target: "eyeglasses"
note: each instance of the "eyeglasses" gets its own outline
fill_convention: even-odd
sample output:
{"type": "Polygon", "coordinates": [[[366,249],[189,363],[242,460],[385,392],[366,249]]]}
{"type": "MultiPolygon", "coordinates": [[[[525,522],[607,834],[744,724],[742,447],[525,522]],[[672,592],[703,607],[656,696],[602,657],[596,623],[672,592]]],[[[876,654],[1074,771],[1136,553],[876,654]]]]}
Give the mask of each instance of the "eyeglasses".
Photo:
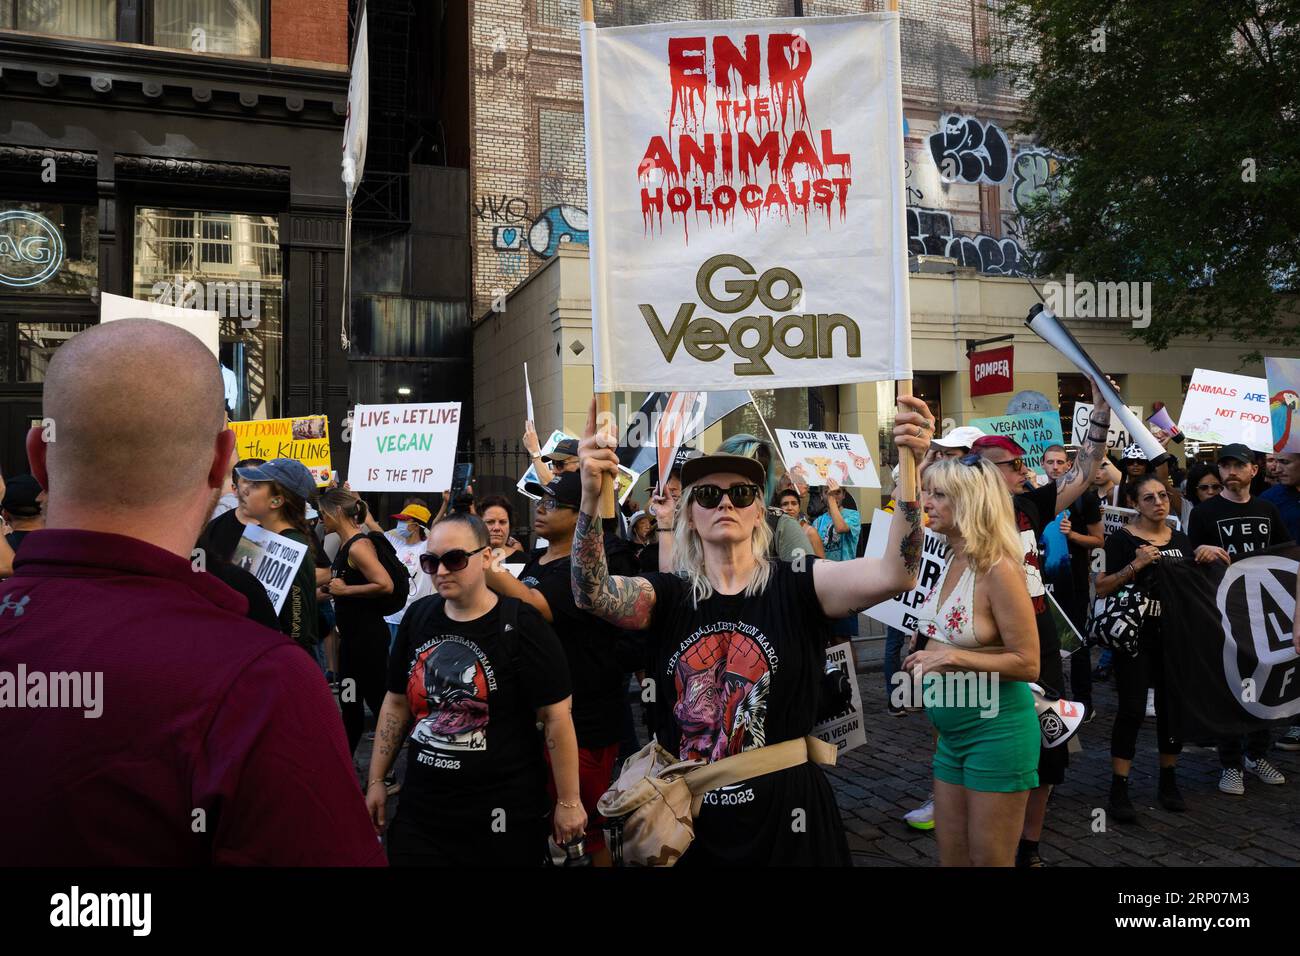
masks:
{"type": "Polygon", "coordinates": [[[719,486],[710,484],[696,485],[692,492],[692,500],[704,508],[711,510],[717,508],[720,504],[724,493],[735,508],[746,508],[752,504],[760,493],[759,487],[751,483],[733,485],[729,488],[724,489],[719,486]]]}
{"type": "Polygon", "coordinates": [[[544,496],[537,504],[537,511],[571,510],[575,511],[580,510],[576,506],[560,503],[554,497],[544,496]]]}
{"type": "MultiPolygon", "coordinates": [[[[1014,472],[1018,473],[1024,468],[1024,462],[1023,458],[1015,458],[1008,461],[998,462],[989,462],[998,466],[1009,466],[1014,472]]],[[[978,453],[970,453],[958,459],[960,463],[966,466],[977,466],[981,460],[986,460],[978,453]]]]}
{"type": "Polygon", "coordinates": [[[1162,492],[1147,494],[1142,496],[1141,500],[1148,503],[1155,501],[1166,502],[1170,500],[1168,492],[1162,492]]]}
{"type": "Polygon", "coordinates": [[[1198,484],[1196,487],[1197,490],[1203,492],[1214,492],[1216,493],[1222,490],[1223,486],[1221,483],[1214,483],[1210,484],[1198,484]]]}
{"type": "Polygon", "coordinates": [[[454,573],[465,569],[468,565],[470,557],[486,549],[485,545],[470,552],[463,549],[453,549],[441,555],[437,555],[430,552],[420,553],[419,560],[420,566],[423,572],[430,575],[436,574],[440,563],[448,573],[454,573]]]}

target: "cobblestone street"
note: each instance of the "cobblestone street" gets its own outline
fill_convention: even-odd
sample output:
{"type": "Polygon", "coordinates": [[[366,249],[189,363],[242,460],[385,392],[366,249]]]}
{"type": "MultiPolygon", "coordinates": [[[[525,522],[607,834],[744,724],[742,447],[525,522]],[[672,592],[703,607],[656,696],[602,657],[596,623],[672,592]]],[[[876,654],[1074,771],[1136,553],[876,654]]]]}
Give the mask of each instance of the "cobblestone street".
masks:
{"type": "MultiPolygon", "coordinates": [[[[1039,853],[1048,866],[1131,866],[1300,865],[1300,754],[1272,750],[1267,758],[1289,777],[1285,785],[1269,787],[1248,773],[1244,798],[1218,792],[1219,762],[1213,749],[1186,747],[1179,763],[1179,783],[1188,805],[1186,813],[1169,813],[1156,804],[1156,750],[1154,720],[1144,721],[1129,787],[1140,818],[1137,824],[1108,823],[1104,832],[1093,832],[1094,810],[1105,806],[1110,780],[1109,743],[1115,699],[1113,679],[1093,684],[1098,716],[1080,731],[1083,752],[1072,753],[1066,782],[1053,792],[1039,853]]],[[[860,676],[868,745],[844,755],[831,773],[857,866],[925,866],[938,864],[934,833],[911,830],[901,816],[923,803],[930,788],[931,724],[922,712],[896,719],[886,713],[882,674],[872,671],[860,676]]]]}

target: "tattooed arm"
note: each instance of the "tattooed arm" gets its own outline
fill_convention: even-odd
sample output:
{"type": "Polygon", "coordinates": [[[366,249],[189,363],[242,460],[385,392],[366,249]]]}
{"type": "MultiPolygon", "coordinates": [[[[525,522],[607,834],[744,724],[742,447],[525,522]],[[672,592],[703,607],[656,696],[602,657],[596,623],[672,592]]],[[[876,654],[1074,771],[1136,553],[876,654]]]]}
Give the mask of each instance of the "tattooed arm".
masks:
{"type": "MultiPolygon", "coordinates": [[[[916,586],[924,533],[921,524],[921,509],[917,502],[898,501],[892,521],[884,556],[880,558],[862,558],[846,561],[818,561],[813,565],[814,585],[824,613],[830,618],[840,618],[858,612],[916,586]]],[[[899,404],[905,408],[896,415],[894,438],[896,446],[910,448],[919,461],[928,453],[934,418],[923,401],[910,397],[899,397],[899,404]]]]}
{"type": "Polygon", "coordinates": [[[571,550],[571,585],[577,606],[623,629],[642,630],[649,628],[656,599],[654,589],[644,577],[610,576],[603,545],[603,529],[600,517],[600,500],[603,481],[617,477],[619,464],[611,436],[597,431],[596,401],[593,396],[589,410],[589,418],[579,449],[582,497],[571,550]]]}
{"type": "Polygon", "coordinates": [[[573,592],[577,606],[623,629],[643,630],[649,627],[655,603],[655,591],[644,577],[609,576],[603,544],[602,521],[587,511],[584,497],[584,510],[579,514],[575,531],[571,563],[573,592]]]}
{"type": "Polygon", "coordinates": [[[1111,410],[1101,393],[1097,383],[1093,382],[1093,408],[1090,421],[1073,463],[1067,472],[1056,480],[1057,493],[1056,512],[1064,511],[1091,486],[1105,453],[1111,410]]]}
{"type": "Polygon", "coordinates": [[[411,718],[409,703],[405,695],[390,692],[385,696],[378,719],[366,788],[365,800],[377,832],[382,832],[386,824],[387,791],[383,784],[402,746],[411,718]]]}

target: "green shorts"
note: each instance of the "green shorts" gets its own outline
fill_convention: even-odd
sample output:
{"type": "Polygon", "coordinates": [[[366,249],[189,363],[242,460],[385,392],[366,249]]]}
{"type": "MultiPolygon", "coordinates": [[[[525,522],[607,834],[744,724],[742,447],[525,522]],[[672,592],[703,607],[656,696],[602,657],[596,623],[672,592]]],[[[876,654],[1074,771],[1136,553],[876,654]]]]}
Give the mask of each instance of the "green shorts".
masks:
{"type": "Polygon", "coordinates": [[[998,683],[998,707],[994,716],[989,716],[977,707],[926,707],[926,712],[940,735],[932,764],[936,780],[976,791],[993,792],[1015,792],[1037,788],[1041,736],[1031,691],[1024,682],[1008,681],[998,683]]]}

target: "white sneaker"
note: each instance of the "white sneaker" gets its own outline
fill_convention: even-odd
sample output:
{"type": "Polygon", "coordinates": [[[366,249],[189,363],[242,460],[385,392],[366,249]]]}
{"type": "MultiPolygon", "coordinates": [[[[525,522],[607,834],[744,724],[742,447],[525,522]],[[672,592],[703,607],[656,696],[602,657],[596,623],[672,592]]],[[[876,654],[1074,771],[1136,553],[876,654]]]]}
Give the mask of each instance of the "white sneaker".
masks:
{"type": "Polygon", "coordinates": [[[1154,689],[1148,689],[1146,709],[1146,716],[1153,718],[1157,716],[1156,714],[1154,694],[1154,689]]]}
{"type": "Polygon", "coordinates": [[[1271,785],[1280,785],[1286,782],[1285,776],[1265,759],[1261,758],[1256,762],[1247,756],[1243,758],[1245,768],[1256,775],[1263,783],[1271,785]]]}
{"type": "Polygon", "coordinates": [[[1291,726],[1286,732],[1275,744],[1278,749],[1284,751],[1300,751],[1300,726],[1291,726]]]}
{"type": "Polygon", "coordinates": [[[919,830],[930,830],[934,828],[934,801],[932,793],[925,803],[920,807],[904,815],[904,821],[910,826],[919,830]]]}
{"type": "Polygon", "coordinates": [[[1234,795],[1245,795],[1243,772],[1239,769],[1233,768],[1226,768],[1222,770],[1218,787],[1221,792],[1234,795]]]}

